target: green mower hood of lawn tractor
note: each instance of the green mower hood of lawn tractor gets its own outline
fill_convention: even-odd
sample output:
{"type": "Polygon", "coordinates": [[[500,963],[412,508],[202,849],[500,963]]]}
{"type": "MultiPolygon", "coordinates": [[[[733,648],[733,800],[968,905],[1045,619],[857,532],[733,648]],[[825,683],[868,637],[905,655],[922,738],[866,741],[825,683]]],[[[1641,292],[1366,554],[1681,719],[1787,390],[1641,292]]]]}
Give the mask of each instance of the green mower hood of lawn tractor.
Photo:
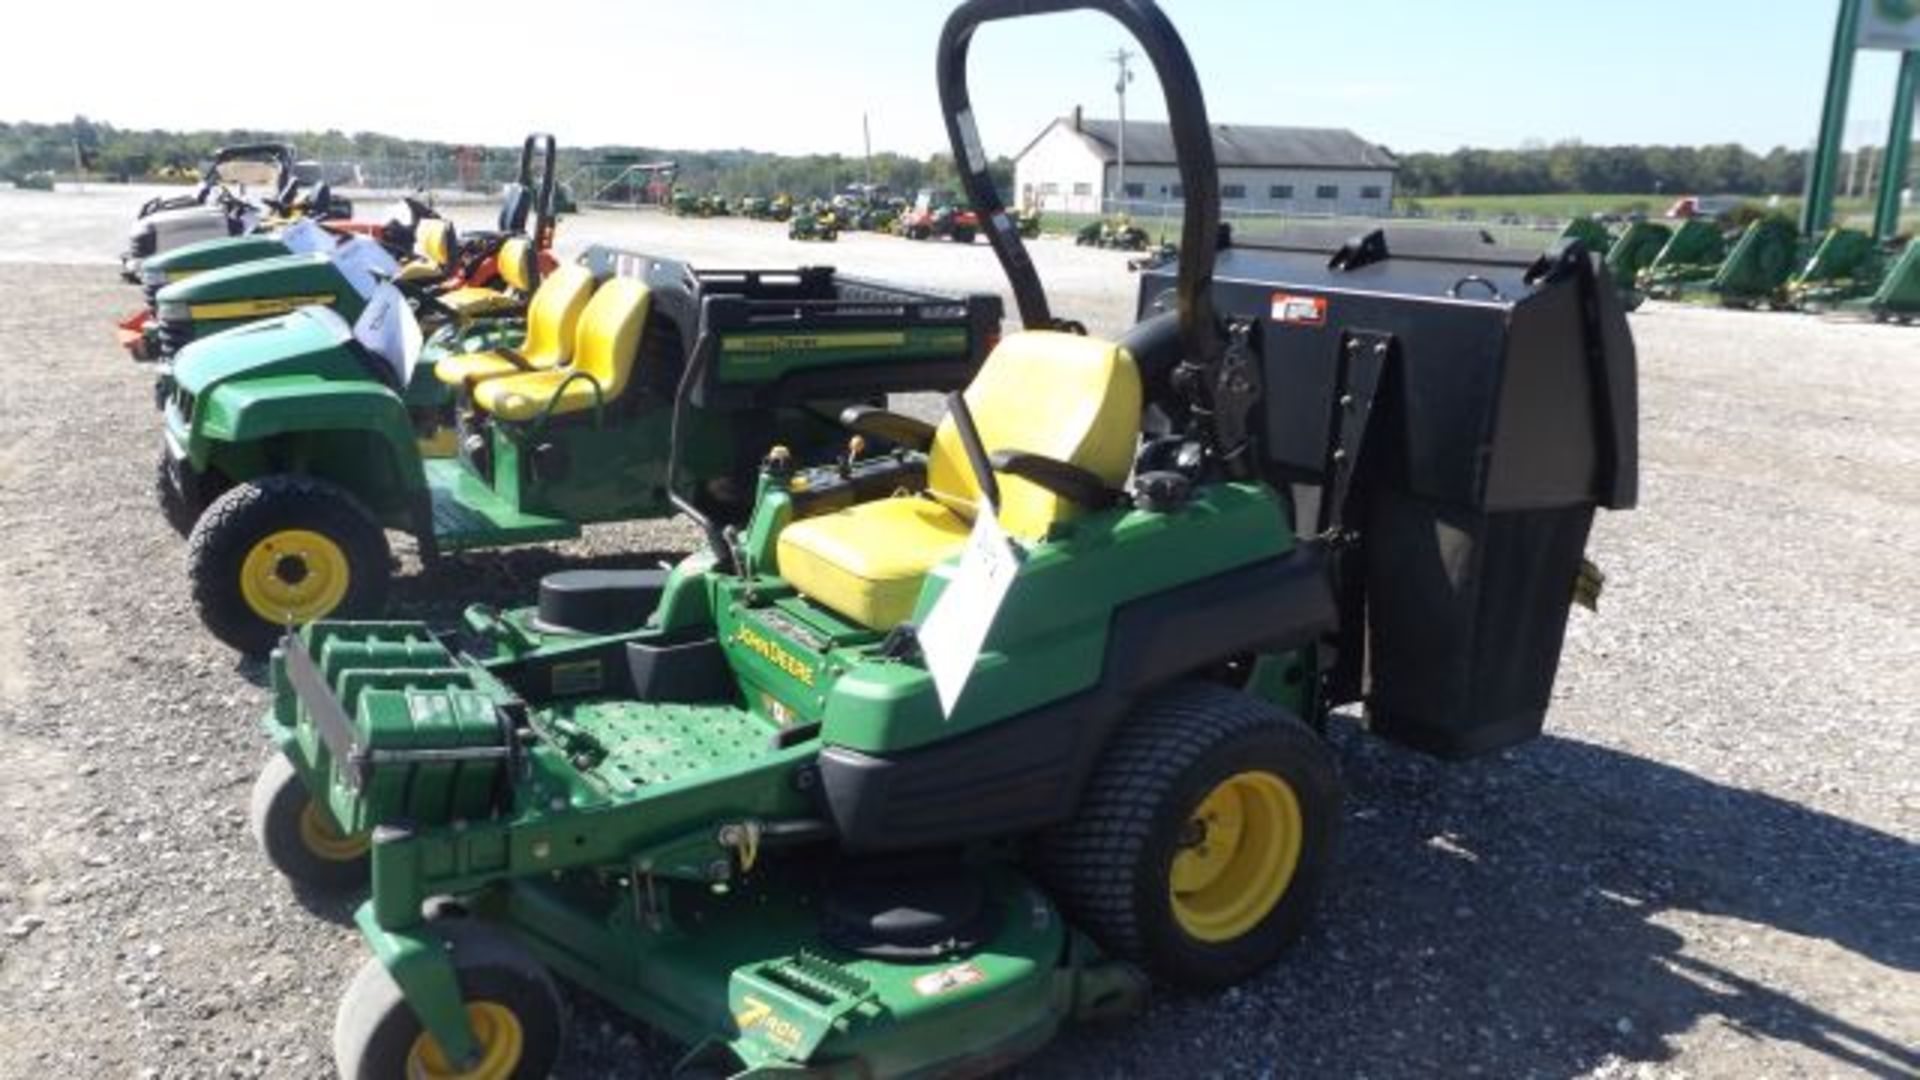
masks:
{"type": "Polygon", "coordinates": [[[146,259],[142,264],[141,283],[155,290],[207,271],[292,253],[281,236],[267,234],[251,234],[243,236],[218,238],[192,243],[146,259]]]}
{"type": "MultiPolygon", "coordinates": [[[[259,321],[187,346],[175,361],[165,408],[168,437],[196,467],[204,467],[218,444],[250,444],[286,431],[338,428],[380,431],[396,444],[410,445],[412,436],[405,405],[409,397],[393,390],[397,375],[353,340],[351,327],[330,310],[311,308],[259,321]]],[[[412,383],[433,393],[432,373],[419,366],[412,383]]]]}

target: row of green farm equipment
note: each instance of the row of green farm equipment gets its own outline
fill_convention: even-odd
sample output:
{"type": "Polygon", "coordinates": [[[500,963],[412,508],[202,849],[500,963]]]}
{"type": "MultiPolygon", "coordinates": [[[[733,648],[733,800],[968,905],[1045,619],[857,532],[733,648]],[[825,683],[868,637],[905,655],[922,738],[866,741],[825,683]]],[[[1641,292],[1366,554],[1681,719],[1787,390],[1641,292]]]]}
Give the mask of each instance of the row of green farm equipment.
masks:
{"type": "MultiPolygon", "coordinates": [[[[737,217],[751,220],[786,223],[791,239],[835,241],[845,231],[885,233],[916,240],[943,238],[970,244],[982,230],[977,214],[953,190],[923,189],[911,200],[860,184],[830,198],[796,198],[784,193],[773,196],[747,195],[732,198],[716,193],[700,193],[676,187],[665,206],[669,213],[679,217],[708,218],[737,217]]],[[[1020,234],[1028,239],[1039,235],[1042,221],[1037,211],[1018,209],[1009,213],[1020,234]]]]}
{"type": "Polygon", "coordinates": [[[1672,221],[1632,220],[1617,232],[1595,218],[1577,218],[1565,231],[1594,250],[1604,252],[1609,270],[1630,309],[1649,299],[1714,302],[1732,308],[1786,310],[1871,317],[1876,321],[1909,323],[1920,319],[1920,246],[1903,237],[1882,243],[1863,230],[1838,226],[1815,238],[1804,238],[1791,220],[1769,215],[1732,231],[1703,216],[1672,221]]]}

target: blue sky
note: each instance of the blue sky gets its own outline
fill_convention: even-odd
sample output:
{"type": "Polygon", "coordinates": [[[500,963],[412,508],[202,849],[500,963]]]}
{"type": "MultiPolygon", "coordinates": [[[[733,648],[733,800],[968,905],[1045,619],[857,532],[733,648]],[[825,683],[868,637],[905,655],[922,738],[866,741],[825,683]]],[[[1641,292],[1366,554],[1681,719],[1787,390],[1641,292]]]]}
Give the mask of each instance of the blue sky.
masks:
{"type": "MultiPolygon", "coordinates": [[[[551,129],[565,142],[859,152],[861,112],[870,114],[876,148],[921,153],[944,146],[935,100],[932,53],[949,5],[939,0],[543,0],[532,7],[486,1],[456,6],[327,0],[328,26],[354,28],[311,41],[247,18],[268,10],[76,1],[26,5],[11,14],[9,64],[0,67],[0,118],[57,119],[80,113],[126,126],[370,129],[450,141],[513,142],[529,128],[551,129]],[[477,79],[493,100],[463,104],[454,86],[477,79]],[[459,58],[484,58],[463,73],[459,58]]],[[[1813,139],[1834,17],[1834,0],[1332,0],[1163,0],[1194,54],[1216,121],[1350,127],[1400,151],[1558,141],[1805,144],[1813,139]]],[[[1065,15],[988,28],[975,45],[974,95],[990,151],[1012,154],[1051,117],[1083,103],[1091,114],[1112,115],[1114,70],[1103,58],[1125,40],[1116,26],[1097,16],[1065,15]]],[[[1881,142],[1888,117],[1893,54],[1863,54],[1848,142],[1881,142]]],[[[1161,116],[1157,87],[1143,67],[1130,102],[1135,116],[1161,116]]]]}

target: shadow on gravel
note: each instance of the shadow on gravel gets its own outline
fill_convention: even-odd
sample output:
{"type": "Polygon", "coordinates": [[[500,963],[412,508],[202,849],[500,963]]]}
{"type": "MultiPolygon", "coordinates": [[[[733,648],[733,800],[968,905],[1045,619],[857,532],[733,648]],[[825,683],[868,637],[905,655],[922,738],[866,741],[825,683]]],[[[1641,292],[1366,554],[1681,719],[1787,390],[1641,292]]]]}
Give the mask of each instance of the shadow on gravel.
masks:
{"type": "Polygon", "coordinates": [[[364,888],[350,893],[323,890],[288,880],[287,884],[290,894],[298,905],[308,913],[326,922],[343,927],[354,927],[354,914],[361,903],[367,899],[367,892],[364,888]]]}
{"type": "MultiPolygon", "coordinates": [[[[1341,867],[1323,902],[1318,925],[1283,963],[1251,984],[1221,995],[1160,994],[1144,1023],[1073,1031],[1019,1072],[1029,1076],[1452,1076],[1564,1076],[1675,1057],[1669,1038],[1717,1024],[1755,1040],[1797,1043],[1843,1068],[1888,1078],[1920,1074],[1911,1032],[1874,1030],[1874,1015],[1836,1016],[1765,980],[1767,971],[1827,969],[1808,989],[1868,1002],[1900,992],[1860,993],[1863,984],[1920,971],[1920,845],[1782,800],[1717,784],[1685,771],[1606,748],[1550,736],[1490,761],[1449,765],[1380,742],[1343,726],[1336,733],[1350,796],[1341,867]]],[[[1751,1060],[1754,1076],[1792,1070],[1807,1063],[1756,1043],[1751,1060]]]]}

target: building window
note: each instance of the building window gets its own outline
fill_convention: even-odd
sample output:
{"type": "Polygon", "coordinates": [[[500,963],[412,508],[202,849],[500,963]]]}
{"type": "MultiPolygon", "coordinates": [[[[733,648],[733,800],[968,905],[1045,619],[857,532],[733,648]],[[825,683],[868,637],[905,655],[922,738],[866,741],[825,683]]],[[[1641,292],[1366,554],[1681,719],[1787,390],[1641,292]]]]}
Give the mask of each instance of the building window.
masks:
{"type": "Polygon", "coordinates": [[[1092,185],[1089,183],[1075,183],[1073,186],[1073,195],[1078,196],[1092,196],[1092,185]]]}
{"type": "Polygon", "coordinates": [[[1365,200],[1379,200],[1383,198],[1384,193],[1382,187],[1377,185],[1367,185],[1360,188],[1360,197],[1365,200]]]}
{"type": "Polygon", "coordinates": [[[1294,198],[1295,194],[1294,184],[1276,184],[1269,187],[1269,198],[1275,200],[1289,200],[1294,198]]]}
{"type": "Polygon", "coordinates": [[[1316,198],[1326,200],[1338,199],[1340,193],[1338,185],[1319,185],[1316,189],[1316,198]]]}
{"type": "Polygon", "coordinates": [[[1171,197],[1176,200],[1184,199],[1184,186],[1180,184],[1174,184],[1171,189],[1171,197]]]}
{"type": "Polygon", "coordinates": [[[1040,188],[1042,196],[1050,196],[1059,194],[1059,184],[1055,182],[1043,182],[1040,188]]]}
{"type": "Polygon", "coordinates": [[[1227,184],[1222,187],[1222,198],[1233,200],[1245,199],[1246,195],[1245,184],[1227,184]]]}
{"type": "Polygon", "coordinates": [[[1127,199],[1140,199],[1145,197],[1145,185],[1141,183],[1126,183],[1124,186],[1124,194],[1127,199]]]}

